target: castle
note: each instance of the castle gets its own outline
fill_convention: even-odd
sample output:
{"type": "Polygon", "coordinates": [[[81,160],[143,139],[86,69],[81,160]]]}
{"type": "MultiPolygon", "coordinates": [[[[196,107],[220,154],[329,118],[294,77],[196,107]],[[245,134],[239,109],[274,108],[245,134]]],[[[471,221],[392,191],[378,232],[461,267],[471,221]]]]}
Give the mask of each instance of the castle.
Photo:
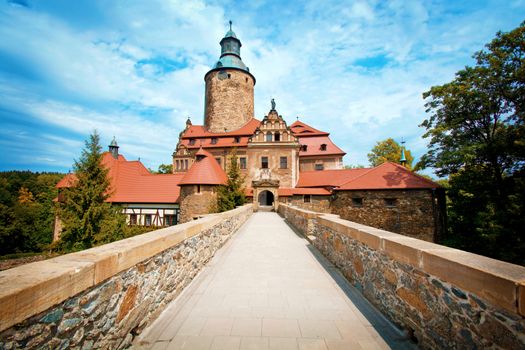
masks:
{"type": "MultiPolygon", "coordinates": [[[[210,212],[212,205],[216,200],[218,186],[225,184],[229,155],[235,149],[245,186],[247,198],[253,202],[254,210],[275,210],[280,203],[287,203],[316,211],[339,214],[345,219],[435,242],[443,228],[443,215],[444,195],[439,185],[415,174],[398,164],[386,163],[374,168],[342,169],[345,152],[332,142],[328,132],[319,130],[298,120],[291,125],[278,113],[273,99],[268,113],[260,121],[254,117],[254,88],[257,80],[241,58],[241,42],[232,30],[230,22],[230,29],[220,42],[221,52],[219,60],[205,75],[204,125],[194,125],[188,117],[173,154],[173,174],[161,175],[150,174],[141,162],[128,162],[119,152],[115,139],[110,146],[110,151],[104,154],[104,165],[109,168],[114,194],[108,201],[123,205],[129,224],[165,226],[189,221],[210,212]]],[[[60,189],[71,186],[74,175],[68,175],[56,186],[60,189]]]]}

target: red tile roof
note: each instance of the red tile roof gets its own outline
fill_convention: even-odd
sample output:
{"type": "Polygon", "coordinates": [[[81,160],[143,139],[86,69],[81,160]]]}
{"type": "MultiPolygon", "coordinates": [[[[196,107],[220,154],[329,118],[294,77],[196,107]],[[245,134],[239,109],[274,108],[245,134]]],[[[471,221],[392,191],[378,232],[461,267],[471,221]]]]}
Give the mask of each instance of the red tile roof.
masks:
{"type": "Polygon", "coordinates": [[[386,162],[350,180],[339,187],[335,190],[358,190],[381,189],[406,189],[437,188],[441,187],[438,184],[415,173],[398,164],[391,162],[386,162]]]}
{"type": "Polygon", "coordinates": [[[302,146],[299,154],[300,157],[308,156],[312,156],[329,155],[344,156],[346,153],[338,147],[332,142],[328,136],[318,136],[314,137],[309,137],[299,138],[299,144],[306,146],[306,151],[304,152],[302,146]],[[326,150],[321,150],[321,145],[326,145],[326,150]]]}
{"type": "MultiPolygon", "coordinates": [[[[109,152],[104,152],[102,160],[102,164],[109,169],[108,175],[110,178],[110,183],[112,194],[107,201],[113,203],[176,203],[179,197],[180,191],[178,184],[184,174],[151,174],[140,161],[128,161],[120,154],[116,160],[109,152]]],[[[73,174],[68,174],[57,183],[56,187],[59,188],[69,187],[73,185],[77,177],[73,174]]]]}
{"type": "Polygon", "coordinates": [[[300,137],[321,136],[327,136],[330,134],[329,133],[322,131],[316,129],[300,121],[297,121],[290,125],[291,129],[295,137],[300,137]]]}
{"type": "Polygon", "coordinates": [[[291,192],[295,195],[329,195],[332,193],[331,192],[324,188],[293,188],[291,192]]]}
{"type": "Polygon", "coordinates": [[[256,128],[260,125],[260,121],[254,118],[253,118],[240,128],[236,130],[231,131],[222,133],[214,133],[207,131],[203,125],[191,125],[188,129],[184,131],[181,137],[182,139],[197,138],[227,137],[240,136],[250,136],[254,133],[256,128]]]}
{"type": "Polygon", "coordinates": [[[341,169],[333,170],[311,171],[304,171],[299,173],[299,179],[296,187],[337,187],[366,172],[370,170],[370,168],[360,168],[356,169],[341,169]]]}
{"type": "Polygon", "coordinates": [[[213,185],[227,184],[227,175],[215,159],[213,155],[201,148],[196,154],[196,159],[187,172],[183,176],[178,185],[202,184],[213,185]]]}

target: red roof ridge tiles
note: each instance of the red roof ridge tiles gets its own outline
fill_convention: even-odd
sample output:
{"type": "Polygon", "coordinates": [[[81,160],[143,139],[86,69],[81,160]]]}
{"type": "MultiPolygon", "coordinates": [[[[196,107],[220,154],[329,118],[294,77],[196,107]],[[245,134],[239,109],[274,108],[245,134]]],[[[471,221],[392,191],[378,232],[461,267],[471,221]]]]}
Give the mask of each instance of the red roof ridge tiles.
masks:
{"type": "Polygon", "coordinates": [[[404,189],[427,188],[438,188],[442,186],[413,172],[401,165],[393,162],[385,162],[354,178],[343,184],[334,190],[387,189],[404,189]]]}
{"type": "Polygon", "coordinates": [[[301,121],[298,120],[291,124],[290,127],[294,136],[299,137],[325,136],[327,136],[330,134],[327,132],[321,131],[312,127],[309,125],[301,121]]]}
{"type": "Polygon", "coordinates": [[[226,184],[227,180],[227,175],[212,155],[201,147],[196,154],[196,159],[187,172],[183,176],[178,185],[191,185],[195,184],[206,185],[217,185],[226,184]]]}

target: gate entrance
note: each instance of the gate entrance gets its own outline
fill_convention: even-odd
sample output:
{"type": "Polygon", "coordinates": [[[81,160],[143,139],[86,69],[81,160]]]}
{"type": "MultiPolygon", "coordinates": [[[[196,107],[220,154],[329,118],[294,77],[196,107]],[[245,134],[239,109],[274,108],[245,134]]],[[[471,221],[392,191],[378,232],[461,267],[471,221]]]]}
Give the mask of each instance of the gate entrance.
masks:
{"type": "Polygon", "coordinates": [[[261,192],[258,197],[258,202],[260,206],[273,206],[274,202],[274,196],[272,192],[267,190],[265,190],[261,192]]]}

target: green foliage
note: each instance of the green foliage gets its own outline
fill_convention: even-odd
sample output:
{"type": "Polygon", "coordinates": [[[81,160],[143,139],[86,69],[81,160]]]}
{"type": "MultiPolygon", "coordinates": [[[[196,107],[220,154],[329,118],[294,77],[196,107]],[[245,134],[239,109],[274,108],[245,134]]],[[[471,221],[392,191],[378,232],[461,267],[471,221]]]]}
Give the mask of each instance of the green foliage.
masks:
{"type": "Polygon", "coordinates": [[[173,164],[162,164],[160,165],[159,165],[157,173],[162,174],[172,174],[173,172],[173,164]]]}
{"type": "Polygon", "coordinates": [[[118,206],[113,206],[105,201],[111,194],[110,182],[107,169],[102,165],[102,155],[99,136],[95,131],[86,142],[80,158],[74,165],[74,172],[77,179],[73,187],[64,192],[65,201],[60,209],[60,216],[63,221],[63,229],[58,247],[64,251],[75,251],[89,248],[98,244],[102,244],[123,238],[125,234],[125,217],[118,206]]]}
{"type": "Polygon", "coordinates": [[[427,129],[424,137],[431,139],[428,150],[418,163],[418,167],[434,167],[439,176],[449,176],[448,193],[449,202],[448,206],[449,233],[445,243],[467,250],[516,263],[525,264],[525,240],[523,228],[525,224],[525,186],[524,182],[525,168],[525,22],[510,33],[497,33],[496,38],[482,51],[475,53],[476,65],[457,72],[454,81],[440,86],[435,86],[423,95],[426,100],[427,113],[431,115],[420,125],[427,129]]]}
{"type": "Polygon", "coordinates": [[[244,179],[241,173],[235,149],[230,152],[229,158],[230,162],[228,168],[228,179],[227,184],[219,187],[217,197],[217,211],[221,212],[233,209],[238,206],[242,206],[246,202],[243,185],[244,179]]]}
{"type": "Polygon", "coordinates": [[[54,185],[63,177],[63,174],[53,173],[35,173],[28,171],[11,171],[0,173],[0,255],[13,254],[20,254],[34,252],[42,252],[52,241],[55,211],[53,199],[58,195],[54,185]]]}
{"type": "MultiPolygon", "coordinates": [[[[389,138],[382,141],[378,141],[371,151],[367,156],[371,165],[375,167],[379,165],[388,161],[400,164],[401,154],[401,147],[393,138],[389,138]]],[[[405,156],[407,161],[406,166],[408,169],[412,169],[413,158],[410,151],[405,149],[405,156]]]]}

